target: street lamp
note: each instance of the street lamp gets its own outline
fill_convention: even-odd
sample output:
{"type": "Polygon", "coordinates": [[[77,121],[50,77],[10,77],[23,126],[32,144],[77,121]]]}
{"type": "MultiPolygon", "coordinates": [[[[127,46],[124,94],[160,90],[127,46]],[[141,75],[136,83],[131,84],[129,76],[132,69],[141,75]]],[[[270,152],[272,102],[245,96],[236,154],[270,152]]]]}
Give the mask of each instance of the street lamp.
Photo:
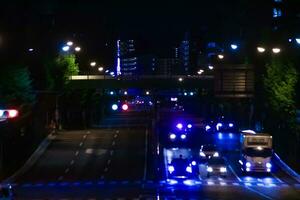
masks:
{"type": "Polygon", "coordinates": [[[81,51],[81,48],[77,46],[76,48],[75,46],[75,51],[77,52],[81,51]]]}
{"type": "Polygon", "coordinates": [[[208,66],[209,70],[213,70],[214,68],[214,66],[210,65],[208,66]]]}
{"type": "Polygon", "coordinates": [[[220,60],[224,59],[224,55],[220,54],[219,53],[218,57],[220,60]]]}
{"type": "Polygon", "coordinates": [[[90,66],[93,67],[97,66],[96,65],[96,62],[92,61],[94,62],[90,62],[90,66]]]}
{"type": "Polygon", "coordinates": [[[101,72],[105,69],[103,67],[99,67],[98,70],[100,72],[101,72]]]}
{"type": "Polygon", "coordinates": [[[277,54],[281,52],[281,49],[279,48],[273,48],[272,51],[274,54],[277,54]]]}
{"type": "Polygon", "coordinates": [[[177,81],[182,82],[183,80],[183,78],[181,77],[177,79],[179,80],[177,81]]]}
{"type": "Polygon", "coordinates": [[[65,53],[66,52],[70,50],[70,47],[68,46],[63,46],[62,49],[65,53]]]}
{"type": "Polygon", "coordinates": [[[231,49],[236,50],[238,49],[238,45],[236,44],[231,44],[231,49]]]}
{"type": "Polygon", "coordinates": [[[73,42],[72,41],[68,41],[67,44],[68,46],[72,46],[73,44],[73,42]]]}
{"type": "Polygon", "coordinates": [[[148,91],[146,91],[146,95],[149,95],[151,93],[148,91]]]}
{"type": "Polygon", "coordinates": [[[257,47],[257,51],[260,53],[264,53],[266,49],[263,47],[257,47]]]}

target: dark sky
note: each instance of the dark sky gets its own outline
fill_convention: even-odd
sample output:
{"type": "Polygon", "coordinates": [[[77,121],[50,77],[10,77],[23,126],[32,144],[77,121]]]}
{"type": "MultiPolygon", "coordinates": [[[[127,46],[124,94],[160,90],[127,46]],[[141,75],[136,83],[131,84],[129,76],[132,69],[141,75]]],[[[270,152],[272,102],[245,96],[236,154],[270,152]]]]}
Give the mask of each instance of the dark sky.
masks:
{"type": "Polygon", "coordinates": [[[254,38],[261,31],[266,27],[270,26],[272,11],[271,0],[199,0],[195,1],[183,0],[179,1],[171,0],[159,1],[155,0],[149,1],[130,1],[122,0],[118,1],[82,0],[26,0],[22,1],[2,0],[0,8],[0,37],[9,39],[3,39],[3,46],[6,41],[14,41],[13,43],[19,45],[24,42],[24,47],[31,45],[42,45],[47,46],[50,41],[54,46],[61,41],[69,39],[73,39],[89,50],[91,55],[97,54],[114,45],[114,41],[118,38],[136,39],[143,42],[150,49],[171,48],[178,44],[183,38],[185,32],[189,31],[193,38],[200,40],[217,40],[221,41],[239,38],[242,35],[246,36],[252,34],[254,38]],[[108,43],[108,48],[104,45],[108,43]]]}

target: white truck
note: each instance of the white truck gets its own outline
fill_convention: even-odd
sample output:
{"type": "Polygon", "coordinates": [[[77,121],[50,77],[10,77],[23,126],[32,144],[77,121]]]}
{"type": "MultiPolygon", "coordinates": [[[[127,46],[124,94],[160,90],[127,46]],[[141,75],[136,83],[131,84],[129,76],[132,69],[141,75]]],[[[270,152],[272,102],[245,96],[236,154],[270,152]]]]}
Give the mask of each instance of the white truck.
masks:
{"type": "Polygon", "coordinates": [[[245,173],[252,172],[266,172],[268,173],[272,171],[272,165],[271,160],[273,152],[272,145],[272,137],[270,134],[262,133],[241,133],[240,143],[241,145],[241,154],[239,162],[241,166],[242,171],[247,172],[245,173]]]}

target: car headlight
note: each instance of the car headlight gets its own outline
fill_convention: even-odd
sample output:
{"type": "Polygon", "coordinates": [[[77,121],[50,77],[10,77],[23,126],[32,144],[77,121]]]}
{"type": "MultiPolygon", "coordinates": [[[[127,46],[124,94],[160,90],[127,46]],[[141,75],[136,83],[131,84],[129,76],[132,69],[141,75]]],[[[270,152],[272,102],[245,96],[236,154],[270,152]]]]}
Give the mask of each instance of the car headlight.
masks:
{"type": "Polygon", "coordinates": [[[220,170],[220,172],[224,173],[227,172],[227,168],[225,167],[221,167],[220,170]]]}
{"type": "Polygon", "coordinates": [[[192,169],[191,166],[187,166],[186,168],[186,172],[191,173],[192,173],[192,169]]]}
{"type": "Polygon", "coordinates": [[[231,128],[235,125],[233,123],[229,123],[229,127],[231,128]]]}
{"type": "Polygon", "coordinates": [[[272,164],[268,162],[267,164],[266,162],[266,166],[268,169],[272,168],[272,164]]]}
{"type": "Polygon", "coordinates": [[[247,168],[250,168],[251,167],[251,163],[249,162],[247,162],[246,165],[247,168]]]}
{"type": "Polygon", "coordinates": [[[207,131],[211,129],[212,128],[208,125],[206,125],[205,130],[207,131]]]}
{"type": "Polygon", "coordinates": [[[200,156],[202,157],[206,157],[205,153],[204,152],[200,152],[200,156]]]}
{"type": "Polygon", "coordinates": [[[184,134],[182,134],[181,137],[182,140],[185,140],[186,139],[186,135],[184,134]]]}
{"type": "Polygon", "coordinates": [[[207,172],[213,172],[213,168],[211,167],[207,167],[207,172]]]}
{"type": "Polygon", "coordinates": [[[175,170],[174,166],[169,166],[168,169],[168,171],[172,174],[175,170]]]}
{"type": "Polygon", "coordinates": [[[169,136],[171,140],[177,139],[176,138],[176,134],[170,134],[170,136],[169,136]]]}
{"type": "Polygon", "coordinates": [[[217,152],[216,151],[213,155],[213,157],[219,157],[219,153],[217,152]]]}

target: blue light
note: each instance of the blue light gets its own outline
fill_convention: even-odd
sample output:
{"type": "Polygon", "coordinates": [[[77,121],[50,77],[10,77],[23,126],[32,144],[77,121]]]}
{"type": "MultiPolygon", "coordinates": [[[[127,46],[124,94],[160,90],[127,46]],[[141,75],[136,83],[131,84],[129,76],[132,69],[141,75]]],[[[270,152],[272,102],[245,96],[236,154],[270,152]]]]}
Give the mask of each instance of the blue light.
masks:
{"type": "Polygon", "coordinates": [[[186,135],[184,134],[182,134],[181,137],[182,140],[185,140],[186,139],[186,135]]]}
{"type": "Polygon", "coordinates": [[[191,166],[187,166],[186,168],[186,172],[191,173],[192,173],[192,169],[191,166]]]}
{"type": "Polygon", "coordinates": [[[196,166],[197,162],[196,164],[196,161],[192,161],[192,165],[195,166],[196,166]]]}
{"type": "Polygon", "coordinates": [[[195,185],[195,181],[191,180],[184,180],[183,183],[188,186],[194,186],[195,185]]]}
{"type": "Polygon", "coordinates": [[[176,139],[176,135],[174,134],[170,134],[170,136],[169,136],[171,140],[172,140],[176,139]]]}
{"type": "Polygon", "coordinates": [[[184,92],[184,96],[187,96],[187,94],[188,93],[184,92]]]}
{"type": "Polygon", "coordinates": [[[174,166],[169,166],[168,169],[169,173],[172,174],[175,170],[174,166]]]}
{"type": "Polygon", "coordinates": [[[246,165],[247,168],[250,168],[251,167],[251,163],[249,162],[247,162],[246,165]]]}
{"type": "Polygon", "coordinates": [[[233,123],[229,123],[229,127],[232,128],[234,126],[233,123]]]}
{"type": "Polygon", "coordinates": [[[191,126],[193,125],[189,124],[186,126],[190,129],[193,127],[191,126]]]}
{"type": "Polygon", "coordinates": [[[181,130],[183,128],[183,124],[182,123],[178,123],[176,126],[177,128],[181,130]]]}
{"type": "Polygon", "coordinates": [[[117,68],[116,66],[117,75],[121,75],[121,67],[120,52],[120,40],[117,40],[117,68]]]}
{"type": "Polygon", "coordinates": [[[63,45],[62,50],[66,52],[70,50],[70,47],[68,46],[64,46],[63,45]]]}
{"type": "Polygon", "coordinates": [[[297,45],[298,44],[300,44],[300,38],[296,38],[297,45]]]}
{"type": "Polygon", "coordinates": [[[238,45],[236,44],[231,44],[231,48],[234,50],[238,49],[238,45]]]}
{"type": "Polygon", "coordinates": [[[230,140],[231,139],[233,138],[233,134],[231,133],[229,133],[230,140]]]}
{"type": "Polygon", "coordinates": [[[207,131],[211,129],[212,128],[208,125],[206,125],[205,130],[207,131]]]}
{"type": "Polygon", "coordinates": [[[221,123],[217,123],[216,128],[218,131],[220,128],[221,127],[224,125],[221,123]]]}
{"type": "Polygon", "coordinates": [[[110,91],[110,95],[114,95],[114,92],[112,91],[110,91]]]}
{"type": "Polygon", "coordinates": [[[116,111],[118,109],[118,105],[117,104],[113,104],[112,106],[112,110],[116,111]]]}
{"type": "Polygon", "coordinates": [[[223,134],[221,133],[218,134],[218,139],[221,140],[223,139],[223,134]]]}
{"type": "Polygon", "coordinates": [[[272,164],[270,163],[266,163],[266,167],[269,169],[272,168],[272,164]]]}
{"type": "Polygon", "coordinates": [[[190,92],[190,96],[193,96],[195,94],[192,92],[190,92]]]}
{"type": "Polygon", "coordinates": [[[168,184],[173,185],[174,185],[178,183],[178,181],[173,179],[167,179],[168,184]]]}

